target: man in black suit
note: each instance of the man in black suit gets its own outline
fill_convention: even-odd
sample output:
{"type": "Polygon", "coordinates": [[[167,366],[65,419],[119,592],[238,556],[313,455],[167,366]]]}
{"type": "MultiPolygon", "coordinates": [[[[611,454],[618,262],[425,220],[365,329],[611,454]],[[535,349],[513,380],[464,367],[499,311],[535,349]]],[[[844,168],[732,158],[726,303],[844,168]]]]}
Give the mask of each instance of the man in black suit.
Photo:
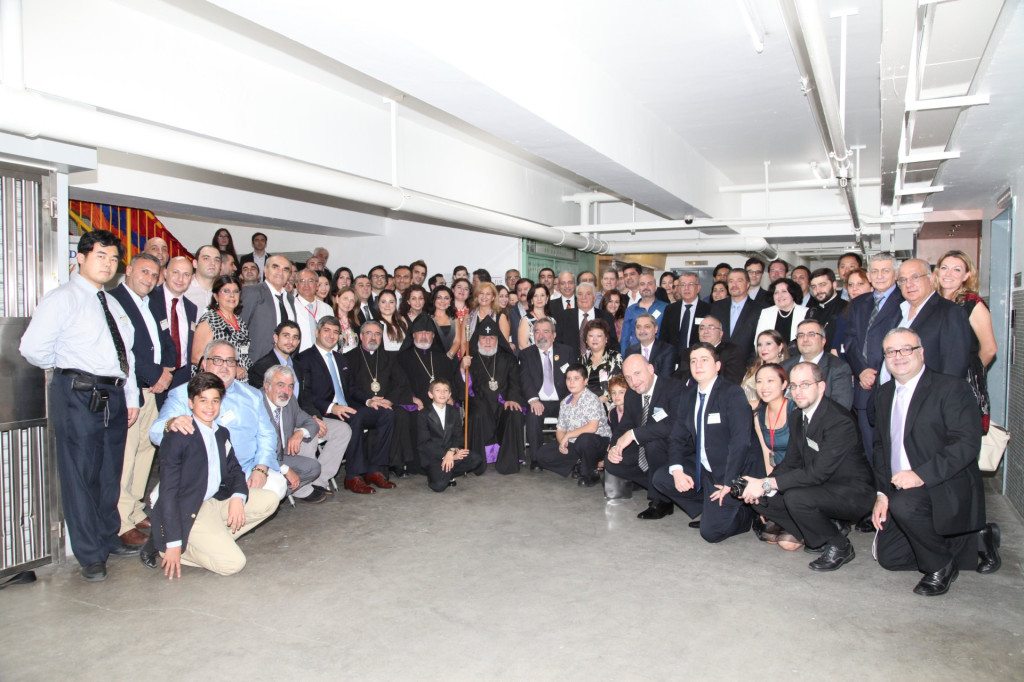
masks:
{"type": "Polygon", "coordinates": [[[371,285],[371,295],[369,299],[374,309],[376,309],[378,300],[381,293],[386,289],[388,282],[388,273],[383,265],[375,265],[370,269],[368,273],[371,285]]]}
{"type": "Polygon", "coordinates": [[[558,276],[556,281],[557,293],[553,293],[550,303],[550,309],[552,316],[557,318],[563,311],[573,309],[577,307],[576,297],[575,293],[576,285],[575,276],[570,271],[562,271],[558,276]]]}
{"type": "MultiPolygon", "coordinates": [[[[380,411],[391,412],[393,426],[389,465],[400,476],[419,471],[418,461],[410,459],[413,455],[409,434],[410,426],[410,413],[401,407],[416,404],[404,375],[400,369],[395,354],[383,349],[383,328],[381,322],[371,321],[362,325],[359,336],[361,344],[344,354],[351,373],[351,395],[353,402],[366,405],[380,411]]],[[[378,476],[367,479],[383,488],[392,488],[396,485],[390,482],[386,485],[379,484],[378,476]]]]}
{"type": "Polygon", "coordinates": [[[826,385],[825,396],[841,405],[845,409],[850,410],[853,402],[853,384],[852,373],[847,363],[840,358],[829,353],[825,349],[826,338],[824,329],[819,321],[812,319],[805,319],[798,326],[796,341],[799,354],[784,361],[782,366],[789,372],[800,362],[813,363],[821,368],[826,385]]]}
{"type": "Polygon", "coordinates": [[[247,559],[234,541],[273,514],[279,503],[278,495],[266,488],[248,489],[245,475],[230,444],[228,429],[215,423],[226,388],[218,376],[202,371],[189,381],[187,390],[193,428],[192,433],[168,431],[161,441],[160,464],[160,488],[152,510],[153,533],[140,552],[140,561],[149,568],[156,568],[161,553],[164,572],[168,578],[181,578],[181,563],[207,569],[220,575],[232,575],[242,570],[247,559]],[[218,467],[209,466],[214,461],[220,462],[218,467]]]}
{"type": "MultiPolygon", "coordinates": [[[[746,369],[742,360],[742,355],[737,347],[730,342],[723,340],[723,328],[721,322],[716,318],[710,315],[705,315],[698,327],[698,341],[711,344],[717,351],[722,366],[719,374],[729,382],[738,384],[742,382],[746,369]]],[[[689,347],[679,349],[677,367],[674,376],[687,384],[690,380],[689,365],[689,347]]]]}
{"type": "Polygon", "coordinates": [[[849,527],[832,520],[855,522],[867,515],[874,504],[874,491],[872,475],[863,453],[855,420],[846,408],[826,397],[826,376],[821,365],[800,361],[789,374],[789,386],[794,401],[801,411],[790,423],[790,437],[785,457],[768,478],[759,479],[748,476],[743,498],[755,511],[780,525],[790,536],[789,541],[804,542],[808,548],[820,550],[822,554],[808,566],[815,571],[834,571],[855,558],[854,548],[846,536],[849,527]]]}
{"type": "MultiPolygon", "coordinates": [[[[356,494],[371,494],[377,492],[368,482],[380,488],[396,487],[384,477],[388,467],[393,426],[393,412],[380,397],[360,403],[353,395],[353,375],[345,356],[335,351],[341,331],[341,324],[335,316],[322,318],[318,324],[317,340],[314,346],[299,354],[295,361],[300,386],[299,403],[305,412],[321,419],[339,419],[348,423],[351,429],[351,438],[345,452],[346,469],[345,488],[356,494]],[[365,452],[363,429],[375,430],[376,443],[371,453],[365,452]]],[[[379,324],[366,323],[371,327],[380,332],[379,324]]]]}
{"type": "Polygon", "coordinates": [[[372,286],[369,277],[362,275],[358,275],[353,281],[353,288],[357,297],[358,319],[360,324],[376,319],[375,314],[375,307],[372,294],[372,286]]]}
{"type": "Polygon", "coordinates": [[[597,319],[605,322],[609,330],[608,348],[618,348],[618,341],[615,331],[614,320],[610,314],[595,307],[595,289],[593,284],[583,283],[577,286],[575,291],[576,307],[569,310],[563,310],[556,318],[559,337],[565,345],[573,347],[577,352],[575,358],[581,358],[586,347],[582,332],[587,322],[597,319]]]}
{"type": "Polygon", "coordinates": [[[677,279],[675,285],[676,300],[666,308],[660,329],[659,339],[674,347],[677,353],[683,349],[687,349],[699,340],[699,325],[702,319],[710,313],[710,304],[699,299],[700,281],[697,273],[684,272],[677,279]]]}
{"type": "MultiPolygon", "coordinates": [[[[191,377],[191,366],[190,361],[196,324],[198,317],[198,308],[184,295],[192,281],[193,269],[191,260],[186,257],[179,256],[169,260],[165,268],[163,284],[154,288],[149,297],[150,308],[161,330],[166,330],[170,340],[168,366],[172,358],[174,362],[171,382],[168,391],[188,382],[191,377]]],[[[157,394],[157,408],[161,407],[166,396],[166,392],[157,394]]]]}
{"type": "Polygon", "coordinates": [[[675,370],[675,366],[677,355],[676,350],[669,344],[657,338],[658,329],[656,320],[651,314],[643,313],[636,318],[634,332],[638,342],[630,345],[627,349],[624,357],[639,354],[654,367],[658,376],[671,376],[675,370]]]}
{"type": "Polygon", "coordinates": [[[556,336],[555,326],[551,318],[539,318],[533,324],[535,344],[522,350],[520,354],[520,380],[523,396],[527,399],[528,409],[525,416],[526,434],[531,453],[531,470],[535,468],[534,456],[543,444],[543,424],[546,417],[557,418],[561,401],[568,396],[565,380],[565,370],[577,360],[577,349],[555,342],[556,336]]]}
{"type": "Polygon", "coordinates": [[[774,305],[773,296],[769,291],[761,288],[761,284],[766,267],[764,261],[756,257],[751,257],[745,262],[744,269],[747,276],[749,288],[748,291],[748,296],[758,304],[761,309],[774,305]]]}
{"type": "Polygon", "coordinates": [[[912,329],[920,338],[927,366],[933,371],[966,379],[973,332],[964,308],[944,298],[935,291],[927,262],[919,259],[910,259],[900,266],[897,282],[904,299],[900,306],[902,318],[898,326],[912,329]]]}
{"type": "Polygon", "coordinates": [[[427,474],[429,488],[435,492],[442,492],[455,484],[453,477],[471,472],[479,476],[486,472],[486,460],[483,455],[462,447],[463,419],[460,409],[450,404],[452,396],[451,385],[444,378],[433,378],[428,385],[429,401],[417,424],[417,450],[427,474]]]}
{"type": "Polygon", "coordinates": [[[268,238],[263,232],[257,232],[252,235],[251,242],[253,248],[253,252],[242,255],[239,262],[239,267],[247,262],[253,262],[259,269],[260,280],[264,279],[267,259],[271,256],[266,250],[268,238]]]}
{"type": "Polygon", "coordinates": [[[166,330],[161,329],[152,311],[148,297],[158,281],[161,268],[158,259],[150,254],[138,253],[127,268],[124,281],[110,293],[121,305],[135,329],[129,348],[134,360],[135,376],[139,391],[141,406],[139,416],[127,430],[120,480],[118,507],[121,522],[118,534],[127,547],[140,547],[146,540],[147,518],[143,508],[143,499],[155,451],[154,447],[148,436],[148,430],[158,416],[157,395],[165,393],[170,385],[175,364],[169,336],[166,330]]]}
{"type": "Polygon", "coordinates": [[[920,596],[944,595],[963,569],[975,568],[985,574],[999,569],[998,542],[999,532],[995,524],[986,524],[985,501],[977,460],[981,439],[980,413],[969,384],[961,379],[935,372],[927,367],[919,335],[910,330],[899,327],[889,332],[882,341],[886,365],[894,380],[880,386],[876,399],[875,478],[878,491],[871,519],[877,531],[877,556],[880,566],[889,570],[917,570],[925,574],[913,590],[920,596]],[[976,553],[979,534],[983,549],[979,566],[976,553]]]}
{"type": "MultiPolygon", "coordinates": [[[[274,365],[283,365],[295,370],[293,356],[300,345],[301,337],[301,331],[297,323],[289,319],[277,325],[274,332],[274,346],[272,350],[254,363],[250,368],[248,375],[248,383],[258,389],[263,389],[264,376],[267,370],[274,365]]],[[[301,389],[296,382],[295,393],[297,396],[301,389]]]]}
{"type": "Polygon", "coordinates": [[[678,405],[668,443],[667,462],[654,473],[653,484],[658,491],[680,507],[692,518],[701,516],[699,526],[701,535],[706,541],[714,543],[750,530],[753,516],[749,507],[730,495],[730,484],[741,475],[764,476],[764,464],[760,446],[755,433],[749,405],[741,388],[718,377],[721,367],[714,347],[700,342],[690,350],[690,373],[697,386],[686,391],[678,405]]]}
{"type": "Polygon", "coordinates": [[[660,376],[655,373],[655,368],[640,355],[627,357],[623,364],[623,373],[630,388],[625,397],[623,417],[614,427],[605,466],[605,479],[606,493],[610,498],[619,478],[644,486],[648,492],[648,508],[638,514],[638,518],[648,520],[659,519],[673,512],[672,504],[667,497],[656,489],[652,481],[656,471],[666,463],[669,436],[685,389],[682,383],[667,375],[660,376]]]}
{"type": "Polygon", "coordinates": [[[510,291],[510,307],[508,311],[511,331],[514,338],[518,338],[518,331],[521,320],[526,317],[528,311],[527,298],[529,292],[533,285],[533,281],[527,278],[521,278],[517,280],[514,289],[510,291]]]}
{"type": "Polygon", "coordinates": [[[285,320],[298,320],[294,302],[294,294],[285,290],[293,270],[293,265],[285,256],[270,256],[266,261],[265,280],[260,286],[243,287],[241,294],[242,305],[239,318],[248,327],[250,340],[249,358],[261,358],[273,349],[273,333],[279,323],[285,320]]]}
{"type": "Polygon", "coordinates": [[[873,462],[873,392],[879,384],[879,374],[883,366],[882,340],[886,332],[898,326],[901,314],[902,295],[895,285],[898,263],[891,253],[879,253],[870,260],[868,274],[873,290],[872,295],[862,295],[850,302],[850,310],[844,347],[846,359],[852,370],[854,382],[854,406],[868,462],[873,462]]]}
{"type": "Polygon", "coordinates": [[[830,347],[834,336],[834,323],[837,316],[845,310],[848,302],[841,297],[835,287],[836,283],[835,273],[829,268],[820,268],[810,274],[810,288],[811,296],[808,306],[807,319],[814,319],[819,321],[825,329],[827,344],[830,347]]]}
{"type": "Polygon", "coordinates": [[[764,306],[749,296],[749,281],[745,270],[737,268],[730,271],[727,282],[730,297],[713,303],[710,314],[722,323],[724,340],[731,342],[740,351],[742,364],[745,368],[752,358],[754,351],[754,339],[760,312],[764,306]]]}

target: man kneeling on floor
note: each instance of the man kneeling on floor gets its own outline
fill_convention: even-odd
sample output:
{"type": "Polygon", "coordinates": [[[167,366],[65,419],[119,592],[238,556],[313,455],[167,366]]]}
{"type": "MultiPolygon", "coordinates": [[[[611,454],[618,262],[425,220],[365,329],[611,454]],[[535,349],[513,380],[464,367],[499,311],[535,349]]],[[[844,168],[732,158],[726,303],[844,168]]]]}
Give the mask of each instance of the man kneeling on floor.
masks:
{"type": "Polygon", "coordinates": [[[449,487],[455,485],[454,477],[471,472],[481,476],[486,470],[486,460],[483,455],[460,447],[463,434],[463,420],[459,408],[448,404],[451,394],[451,386],[447,380],[438,378],[431,381],[427,392],[432,404],[417,419],[417,446],[422,466],[427,470],[428,484],[434,492],[443,492],[449,487]]]}
{"type": "Polygon", "coordinates": [[[187,385],[188,403],[195,428],[191,434],[173,431],[166,433],[160,448],[160,490],[151,514],[152,534],[140,553],[142,564],[156,569],[158,552],[162,555],[162,567],[168,579],[181,578],[181,564],[202,567],[221,575],[232,575],[243,569],[247,559],[234,540],[269,517],[277,508],[280,498],[269,489],[248,489],[245,475],[233,451],[227,429],[215,423],[226,388],[223,381],[213,373],[199,372],[187,385]]]}
{"type": "Polygon", "coordinates": [[[799,362],[790,371],[790,390],[794,401],[802,412],[801,418],[793,420],[790,426],[790,438],[785,457],[768,478],[758,479],[748,476],[742,499],[754,506],[754,510],[780,525],[787,532],[778,536],[778,545],[784,549],[794,550],[805,544],[807,548],[821,551],[821,556],[808,565],[814,571],[834,571],[854,558],[854,548],[846,536],[850,526],[842,522],[855,522],[867,515],[875,501],[873,478],[864,455],[855,418],[845,408],[825,395],[827,389],[823,368],[812,362],[799,362]]]}

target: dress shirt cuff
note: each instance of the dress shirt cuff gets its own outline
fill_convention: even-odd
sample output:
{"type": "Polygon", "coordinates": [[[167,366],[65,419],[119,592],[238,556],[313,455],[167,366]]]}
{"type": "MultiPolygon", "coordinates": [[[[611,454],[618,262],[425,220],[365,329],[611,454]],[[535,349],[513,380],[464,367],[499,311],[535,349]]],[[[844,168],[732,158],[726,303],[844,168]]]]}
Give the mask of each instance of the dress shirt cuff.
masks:
{"type": "Polygon", "coordinates": [[[310,432],[305,428],[303,426],[296,430],[302,431],[304,440],[308,440],[312,437],[311,436],[310,432]]]}
{"type": "Polygon", "coordinates": [[[528,404],[536,401],[540,401],[540,400],[539,396],[535,396],[528,399],[528,404]]]}
{"type": "Polygon", "coordinates": [[[683,469],[682,465],[677,464],[673,464],[668,467],[669,474],[673,474],[675,471],[679,470],[683,470],[683,469]]]}
{"type": "Polygon", "coordinates": [[[247,495],[243,493],[237,492],[232,494],[231,498],[239,498],[243,500],[243,502],[247,501],[247,495]]]}
{"type": "Polygon", "coordinates": [[[880,491],[876,491],[876,498],[883,497],[887,497],[886,494],[880,491]]]}
{"type": "Polygon", "coordinates": [[[287,465],[282,463],[280,466],[280,472],[282,475],[286,475],[290,469],[291,468],[287,465]]]}
{"type": "Polygon", "coordinates": [[[328,408],[325,414],[333,414],[333,408],[338,404],[333,402],[328,406],[328,408]]]}
{"type": "Polygon", "coordinates": [[[166,547],[167,549],[174,548],[179,548],[183,545],[181,540],[177,540],[175,541],[171,541],[166,543],[166,547]]]}

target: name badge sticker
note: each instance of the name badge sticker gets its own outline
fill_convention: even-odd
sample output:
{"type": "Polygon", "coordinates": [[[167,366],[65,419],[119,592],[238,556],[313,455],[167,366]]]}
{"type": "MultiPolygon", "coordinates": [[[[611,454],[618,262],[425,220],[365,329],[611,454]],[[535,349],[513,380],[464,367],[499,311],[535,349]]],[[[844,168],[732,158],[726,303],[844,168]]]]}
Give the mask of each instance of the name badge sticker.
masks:
{"type": "Polygon", "coordinates": [[[219,423],[223,426],[228,426],[236,421],[236,417],[235,413],[231,410],[224,411],[222,410],[218,419],[219,423]]]}
{"type": "Polygon", "coordinates": [[[808,438],[807,439],[807,443],[809,447],[815,451],[819,451],[819,445],[814,441],[808,438]]]}
{"type": "Polygon", "coordinates": [[[160,323],[160,328],[165,331],[169,329],[169,322],[167,319],[163,319],[160,323]]]}
{"type": "Polygon", "coordinates": [[[195,333],[197,324],[196,322],[191,322],[190,325],[190,330],[195,333]]]}
{"type": "Polygon", "coordinates": [[[659,422],[668,416],[665,410],[660,407],[656,407],[652,413],[651,417],[655,422],[659,422]]]}
{"type": "Polygon", "coordinates": [[[239,355],[244,355],[248,354],[249,350],[249,344],[240,344],[238,347],[238,351],[239,355]]]}
{"type": "Polygon", "coordinates": [[[657,320],[661,316],[661,312],[660,310],[656,310],[651,313],[652,317],[657,320]]]}
{"type": "Polygon", "coordinates": [[[707,416],[707,424],[721,424],[721,417],[720,413],[709,413],[707,416]]]}
{"type": "Polygon", "coordinates": [[[559,367],[560,371],[563,373],[565,373],[569,367],[569,363],[565,363],[559,367]]]}
{"type": "Polygon", "coordinates": [[[699,318],[694,318],[694,320],[693,324],[698,325],[702,323],[704,318],[702,317],[697,317],[699,318]]]}

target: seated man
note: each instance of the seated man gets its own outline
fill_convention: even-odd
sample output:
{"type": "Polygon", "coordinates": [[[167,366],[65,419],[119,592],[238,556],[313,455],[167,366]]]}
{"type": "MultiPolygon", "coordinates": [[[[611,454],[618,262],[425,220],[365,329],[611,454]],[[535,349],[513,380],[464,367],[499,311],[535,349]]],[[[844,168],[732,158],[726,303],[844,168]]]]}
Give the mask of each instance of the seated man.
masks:
{"type": "Polygon", "coordinates": [[[156,568],[158,552],[162,555],[163,572],[170,579],[181,576],[181,564],[201,567],[221,575],[230,575],[241,571],[247,560],[235,540],[266,519],[276,510],[280,498],[268,489],[247,489],[245,475],[235,455],[227,429],[216,424],[225,390],[224,383],[215,374],[200,372],[181,388],[185,389],[193,428],[187,434],[184,429],[168,432],[162,440],[159,458],[161,489],[152,510],[152,533],[141,551],[140,559],[147,567],[156,568]]]}
{"type": "Polygon", "coordinates": [[[468,408],[470,451],[484,453],[487,462],[494,462],[496,471],[503,474],[518,473],[523,455],[523,412],[517,359],[504,345],[499,343],[497,324],[486,318],[477,326],[470,343],[470,349],[475,353],[475,357],[468,355],[462,361],[463,372],[470,384],[470,402],[468,408]]]}
{"type": "MultiPolygon", "coordinates": [[[[254,363],[249,370],[248,381],[255,388],[262,390],[267,369],[275,365],[284,365],[294,370],[293,356],[299,348],[301,341],[301,332],[298,324],[290,320],[285,320],[276,326],[273,336],[274,347],[268,353],[254,363]]],[[[298,385],[294,393],[298,396],[298,385]]]]}
{"type": "MultiPolygon", "coordinates": [[[[262,394],[248,385],[235,380],[237,363],[236,349],[227,341],[212,341],[206,348],[200,363],[200,369],[213,373],[221,379],[226,388],[221,404],[217,424],[229,430],[235,456],[247,477],[247,485],[250,490],[265,488],[272,491],[281,499],[286,495],[288,484],[278,465],[276,454],[276,438],[273,425],[262,404],[262,394]]],[[[181,385],[171,391],[149,433],[151,440],[159,447],[165,434],[174,431],[190,435],[196,430],[188,407],[187,385],[181,385]]]]}
{"type": "Polygon", "coordinates": [[[610,497],[616,482],[609,475],[637,483],[648,490],[649,507],[637,516],[642,519],[659,519],[673,512],[671,501],[654,487],[652,480],[655,471],[665,463],[668,447],[668,439],[684,390],[682,383],[667,375],[657,376],[654,367],[638,353],[627,358],[623,364],[623,372],[630,389],[625,398],[622,416],[613,427],[612,444],[608,451],[605,467],[606,494],[610,497]]]}
{"type": "MultiPolygon", "coordinates": [[[[743,354],[732,342],[723,340],[723,331],[722,322],[710,315],[706,315],[700,322],[698,326],[698,335],[699,341],[711,344],[717,351],[722,367],[719,375],[731,383],[740,384],[743,380],[746,369],[744,365],[743,354]]],[[[674,377],[690,384],[689,363],[689,356],[690,348],[680,348],[678,354],[678,364],[674,377]]]]}
{"type": "Polygon", "coordinates": [[[690,348],[690,375],[696,386],[684,394],[674,415],[672,430],[668,440],[667,464],[660,467],[653,477],[653,484],[659,492],[677,504],[692,518],[700,515],[699,532],[705,540],[713,543],[750,530],[753,516],[749,507],[730,495],[730,484],[740,475],[763,475],[764,464],[749,405],[741,388],[719,377],[721,365],[713,345],[701,342],[690,348]]]}
{"type": "Polygon", "coordinates": [[[671,377],[675,369],[676,351],[672,345],[656,338],[658,328],[656,320],[652,315],[644,313],[636,317],[634,332],[637,342],[627,347],[624,358],[638,353],[655,368],[655,373],[660,377],[671,377]]]}
{"type": "Polygon", "coordinates": [[[826,384],[825,397],[835,401],[847,410],[851,409],[853,401],[853,380],[851,368],[844,360],[826,351],[826,332],[821,322],[815,319],[806,319],[799,323],[796,338],[796,344],[800,354],[783,361],[783,367],[790,372],[799,362],[810,362],[820,367],[826,384]]]}
{"type": "Polygon", "coordinates": [[[805,543],[807,547],[821,550],[823,554],[808,565],[814,571],[833,571],[855,558],[854,549],[844,532],[849,528],[832,520],[855,522],[866,516],[874,501],[873,479],[860,443],[858,425],[850,412],[826,396],[827,384],[822,366],[806,360],[795,365],[789,375],[791,396],[803,415],[790,421],[790,435],[785,457],[768,478],[761,480],[748,476],[742,499],[753,506],[755,511],[780,525],[788,534],[779,535],[779,546],[793,551],[805,543]]]}
{"type": "Polygon", "coordinates": [[[882,343],[886,367],[894,379],[877,388],[874,468],[877,493],[872,518],[877,534],[877,560],[887,570],[916,570],[925,574],[913,591],[922,596],[936,596],[946,593],[963,568],[989,573],[999,569],[998,526],[986,522],[985,499],[977,461],[981,438],[981,425],[978,407],[968,383],[960,378],[942,374],[927,368],[920,337],[908,328],[889,330],[882,343]],[[979,538],[982,542],[981,565],[976,554],[979,538]]]}
{"type": "Polygon", "coordinates": [[[427,474],[429,488],[436,492],[443,492],[449,487],[455,485],[454,477],[470,472],[481,475],[486,471],[486,460],[482,454],[462,448],[463,422],[461,411],[456,407],[449,405],[451,394],[451,386],[445,379],[435,378],[430,382],[428,392],[431,401],[418,420],[417,439],[417,450],[427,474]]]}
{"type": "Polygon", "coordinates": [[[265,372],[263,390],[265,397],[264,405],[270,415],[278,436],[277,452],[281,470],[287,477],[295,498],[312,503],[322,502],[331,493],[329,482],[338,472],[352,433],[348,424],[337,420],[325,421],[310,415],[300,408],[294,396],[295,372],[285,365],[274,365],[265,372]],[[316,453],[319,445],[319,459],[316,453]]]}
{"type": "Polygon", "coordinates": [[[551,318],[538,318],[533,325],[535,344],[521,350],[519,358],[522,390],[529,406],[525,416],[526,435],[531,451],[531,470],[536,468],[537,454],[543,444],[543,423],[546,418],[558,418],[560,402],[567,397],[565,370],[575,361],[576,349],[556,342],[555,326],[551,318]]]}
{"type": "Polygon", "coordinates": [[[352,395],[352,373],[344,355],[335,351],[341,331],[341,325],[337,317],[327,316],[319,321],[316,341],[312,347],[300,353],[295,360],[300,384],[299,404],[306,413],[325,420],[341,420],[349,425],[351,434],[345,453],[346,468],[345,489],[357,494],[372,494],[376,492],[370,483],[384,489],[397,487],[384,476],[388,466],[394,420],[392,410],[385,408],[380,397],[361,403],[348,401],[352,395]],[[373,430],[376,434],[376,442],[372,452],[366,452],[364,446],[364,430],[373,430]]]}

